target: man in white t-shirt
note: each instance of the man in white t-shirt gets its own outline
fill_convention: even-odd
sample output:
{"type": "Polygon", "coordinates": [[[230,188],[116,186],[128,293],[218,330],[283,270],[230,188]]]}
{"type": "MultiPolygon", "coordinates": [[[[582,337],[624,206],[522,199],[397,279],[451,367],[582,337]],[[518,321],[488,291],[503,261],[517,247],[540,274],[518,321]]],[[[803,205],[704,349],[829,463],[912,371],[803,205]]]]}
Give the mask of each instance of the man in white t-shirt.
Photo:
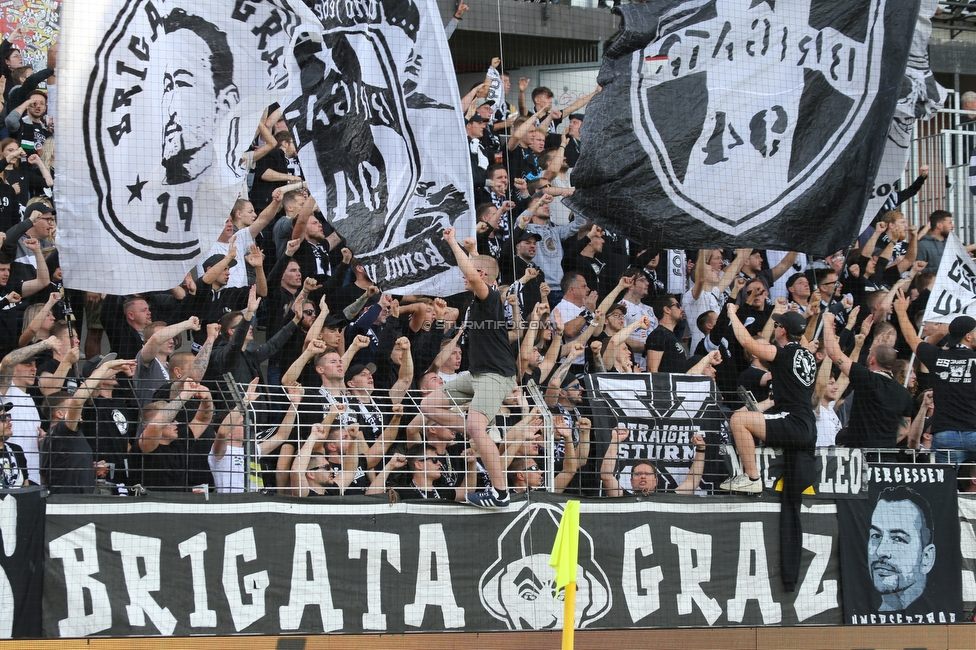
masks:
{"type": "Polygon", "coordinates": [[[646,369],[646,360],[644,354],[644,348],[647,337],[658,323],[652,307],[642,302],[649,290],[650,281],[645,273],[640,269],[633,268],[625,270],[621,277],[633,277],[634,281],[619,301],[625,308],[624,321],[625,327],[647,316],[652,326],[647,329],[637,328],[627,340],[627,344],[633,353],[636,362],[641,368],[646,369]]]}
{"type": "MultiPolygon", "coordinates": [[[[720,314],[725,302],[724,293],[734,280],[749,254],[749,250],[738,250],[736,257],[722,273],[707,263],[713,251],[709,249],[700,249],[693,273],[694,285],[683,295],[681,304],[689,324],[695,324],[701,314],[710,311],[720,314]]],[[[689,329],[691,330],[691,340],[689,349],[694,350],[705,335],[697,326],[692,325],[689,329]]]]}
{"type": "Polygon", "coordinates": [[[36,380],[36,355],[45,350],[62,351],[62,342],[56,337],[50,337],[44,341],[17,349],[7,354],[0,363],[0,393],[3,397],[3,402],[13,403],[12,409],[8,412],[11,418],[11,435],[9,440],[22,448],[27,462],[29,481],[40,485],[38,439],[41,420],[33,400],[26,391],[36,380]]]}
{"type": "MultiPolygon", "coordinates": [[[[563,275],[562,284],[563,298],[555,307],[552,313],[553,323],[558,312],[564,325],[564,334],[563,343],[567,343],[577,339],[589,325],[593,318],[596,307],[597,293],[589,288],[585,277],[574,271],[568,271],[563,275]]],[[[585,355],[581,355],[572,363],[576,365],[585,363],[585,355]]]]}
{"type": "MultiPolygon", "coordinates": [[[[237,199],[223,230],[217,240],[212,244],[206,259],[218,254],[223,257],[227,255],[229,242],[233,236],[238,251],[250,251],[250,246],[279,210],[283,196],[279,188],[272,192],[272,202],[257,216],[252,203],[245,199],[237,199]]],[[[254,283],[248,280],[246,265],[238,265],[232,268],[226,287],[245,287],[254,283]]],[[[197,265],[198,277],[202,277],[206,271],[201,265],[197,265]]]]}

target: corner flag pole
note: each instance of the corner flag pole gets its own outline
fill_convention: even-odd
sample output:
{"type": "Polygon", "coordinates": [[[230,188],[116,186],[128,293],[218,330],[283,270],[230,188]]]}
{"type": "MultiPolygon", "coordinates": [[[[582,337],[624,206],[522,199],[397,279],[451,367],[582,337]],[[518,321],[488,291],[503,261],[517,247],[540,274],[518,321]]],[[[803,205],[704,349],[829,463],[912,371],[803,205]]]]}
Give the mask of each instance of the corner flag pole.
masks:
{"type": "Polygon", "coordinates": [[[564,615],[562,641],[562,650],[572,650],[574,646],[576,579],[578,561],[579,521],[580,502],[574,500],[566,503],[560,522],[550,559],[549,564],[556,569],[556,591],[565,587],[564,602],[564,615]]]}

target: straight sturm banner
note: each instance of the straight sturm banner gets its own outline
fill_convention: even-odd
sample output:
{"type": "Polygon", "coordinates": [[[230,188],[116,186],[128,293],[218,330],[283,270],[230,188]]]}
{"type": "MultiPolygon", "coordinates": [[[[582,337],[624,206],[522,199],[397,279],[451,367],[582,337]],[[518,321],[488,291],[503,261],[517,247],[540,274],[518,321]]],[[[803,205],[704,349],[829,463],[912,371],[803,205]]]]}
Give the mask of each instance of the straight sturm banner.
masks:
{"type": "MultiPolygon", "coordinates": [[[[743,473],[740,460],[730,439],[727,420],[719,405],[716,387],[710,377],[661,373],[639,374],[597,373],[584,376],[587,390],[598,398],[590,401],[595,431],[609,432],[615,428],[627,428],[630,432],[628,438],[618,445],[617,476],[624,491],[631,489],[631,471],[637,460],[651,460],[660,478],[657,491],[673,491],[685,480],[695,456],[695,447],[691,440],[693,435],[702,433],[708,446],[703,479],[698,486],[701,491],[714,491],[727,476],[743,473]]],[[[826,447],[816,449],[816,480],[806,493],[821,498],[867,498],[867,467],[860,449],[826,447]]],[[[783,473],[783,454],[781,449],[757,446],[756,461],[766,490],[782,490],[780,480],[783,473]]],[[[601,445],[596,453],[601,458],[607,447],[601,445]]]]}
{"type": "Polygon", "coordinates": [[[306,180],[325,217],[343,238],[371,279],[385,291],[450,295],[464,289],[453,254],[441,235],[446,227],[456,227],[459,241],[475,235],[471,170],[454,67],[435,0],[352,0],[348,2],[304,0],[321,23],[321,41],[298,42],[294,51],[301,74],[301,87],[294,89],[284,114],[295,138],[306,180]]]}
{"type": "Polygon", "coordinates": [[[956,468],[946,465],[915,464],[911,465],[876,465],[871,467],[868,499],[838,501],[838,527],[846,533],[840,538],[845,622],[854,625],[898,624],[941,624],[963,621],[960,539],[960,510],[957,506],[956,468]]]}
{"type": "MultiPolygon", "coordinates": [[[[532,494],[531,501],[517,500],[507,512],[489,513],[453,504],[391,504],[363,498],[341,502],[214,494],[208,503],[192,496],[128,500],[51,497],[46,528],[47,567],[44,585],[44,636],[49,637],[160,635],[484,631],[560,629],[564,607],[554,590],[555,573],[548,563],[564,500],[547,494],[532,494]]],[[[646,499],[582,502],[576,624],[581,630],[693,626],[841,624],[835,505],[817,502],[804,508],[803,558],[796,592],[784,593],[779,575],[779,500],[659,495],[646,499]]]]}

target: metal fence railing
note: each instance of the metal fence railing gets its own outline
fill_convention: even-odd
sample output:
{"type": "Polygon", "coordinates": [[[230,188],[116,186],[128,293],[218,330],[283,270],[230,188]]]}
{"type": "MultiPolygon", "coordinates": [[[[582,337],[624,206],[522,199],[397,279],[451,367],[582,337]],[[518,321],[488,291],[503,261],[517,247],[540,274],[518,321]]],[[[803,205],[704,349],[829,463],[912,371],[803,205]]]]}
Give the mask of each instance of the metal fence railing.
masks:
{"type": "MultiPolygon", "coordinates": [[[[0,424],[7,438],[0,463],[5,487],[20,486],[25,478],[46,484],[52,493],[101,493],[127,496],[150,492],[264,492],[286,496],[371,495],[402,499],[434,498],[464,500],[465,494],[490,486],[489,473],[460,425],[450,429],[437,423],[422,405],[426,391],[375,391],[371,386],[336,388],[241,384],[229,377],[201,384],[159,381],[140,406],[132,397],[141,391],[123,376],[99,385],[99,393],[82,405],[70,394],[79,382],[68,379],[63,390],[46,395],[28,381],[18,382],[27,392],[11,387],[4,399],[13,403],[0,424]]],[[[599,374],[580,380],[571,375],[560,387],[537,386],[533,381],[511,393],[487,431],[498,447],[510,488],[520,491],[563,491],[584,496],[616,496],[641,490],[710,494],[738,465],[729,428],[730,407],[724,406],[713,382],[697,375],[599,374]],[[652,485],[633,480],[652,472],[652,485]]],[[[861,449],[864,463],[934,463],[927,450],[861,449]]],[[[463,414],[465,406],[451,401],[449,412],[463,414]]],[[[758,451],[768,459],[778,454],[768,449],[758,451]]],[[[818,452],[823,459],[846,453],[818,452]]]]}

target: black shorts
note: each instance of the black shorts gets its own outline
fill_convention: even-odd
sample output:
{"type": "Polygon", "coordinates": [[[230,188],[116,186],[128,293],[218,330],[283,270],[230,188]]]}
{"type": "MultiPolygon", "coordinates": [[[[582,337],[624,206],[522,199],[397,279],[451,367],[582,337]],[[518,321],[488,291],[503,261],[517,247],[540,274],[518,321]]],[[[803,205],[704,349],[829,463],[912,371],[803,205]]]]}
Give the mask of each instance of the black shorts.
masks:
{"type": "Polygon", "coordinates": [[[778,413],[764,413],[766,432],[765,442],[766,446],[788,449],[815,449],[817,436],[815,419],[799,417],[789,412],[782,412],[778,413]]]}

